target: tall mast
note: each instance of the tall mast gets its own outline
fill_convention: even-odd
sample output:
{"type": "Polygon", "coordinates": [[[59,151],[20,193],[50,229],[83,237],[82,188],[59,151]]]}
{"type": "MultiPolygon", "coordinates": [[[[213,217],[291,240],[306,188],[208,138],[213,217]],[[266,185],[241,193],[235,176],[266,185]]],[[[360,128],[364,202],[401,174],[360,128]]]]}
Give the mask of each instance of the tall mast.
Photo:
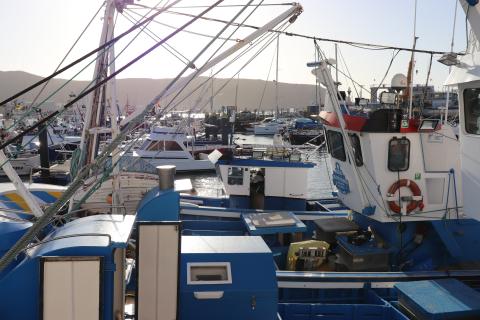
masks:
{"type": "MultiPolygon", "coordinates": [[[[456,20],[457,15],[458,1],[456,1],[455,4],[454,17],[452,34],[451,47],[451,52],[453,52],[454,42],[455,38],[456,20]]],[[[446,99],[445,106],[445,114],[444,123],[446,124],[448,121],[449,99],[450,101],[450,87],[447,87],[446,99]]],[[[452,68],[453,67],[449,66],[449,75],[451,72],[452,68]]]]}
{"type": "MultiPolygon", "coordinates": [[[[100,129],[101,125],[100,125],[102,106],[102,101],[105,97],[105,87],[95,89],[89,97],[80,146],[81,154],[79,166],[80,168],[94,161],[96,155],[98,151],[98,136],[99,132],[104,131],[100,129]]],[[[110,40],[113,35],[114,14],[116,9],[114,0],[107,0],[100,42],[101,45],[110,40]]],[[[93,76],[93,85],[96,85],[107,76],[108,56],[110,49],[98,51],[98,53],[93,76]]]]}
{"type": "Polygon", "coordinates": [[[413,89],[414,59],[416,43],[417,39],[418,39],[416,35],[416,24],[417,4],[417,0],[415,0],[414,17],[414,30],[413,49],[411,55],[411,59],[409,64],[408,75],[408,95],[409,101],[408,118],[411,119],[412,117],[413,95],[413,89]]]}
{"type": "MultiPolygon", "coordinates": [[[[95,161],[99,147],[99,134],[111,133],[113,140],[119,135],[119,112],[117,104],[117,95],[115,77],[108,82],[108,92],[107,85],[97,88],[89,97],[80,146],[81,154],[79,167],[82,167],[95,161]],[[110,107],[111,128],[106,128],[106,109],[108,103],[110,107]]],[[[116,71],[115,66],[115,55],[114,44],[99,52],[96,60],[93,78],[93,85],[95,85],[116,71]]],[[[114,19],[116,10],[122,10],[125,3],[113,0],[107,0],[106,5],[102,31],[100,41],[100,46],[114,38],[114,19]]],[[[119,213],[121,202],[119,168],[116,164],[120,158],[119,152],[112,152],[112,159],[113,172],[112,181],[112,213],[119,213]]]]}
{"type": "Polygon", "coordinates": [[[278,98],[279,78],[279,41],[280,35],[278,35],[277,38],[276,57],[276,83],[275,87],[276,101],[276,116],[278,119],[279,113],[279,102],[278,98]]]}

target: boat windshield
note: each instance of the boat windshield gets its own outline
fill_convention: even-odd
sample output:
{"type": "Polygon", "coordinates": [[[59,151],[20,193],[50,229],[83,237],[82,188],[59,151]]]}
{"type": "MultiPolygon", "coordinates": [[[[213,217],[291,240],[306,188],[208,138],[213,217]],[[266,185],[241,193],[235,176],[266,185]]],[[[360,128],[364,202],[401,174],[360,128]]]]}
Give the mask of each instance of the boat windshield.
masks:
{"type": "Polygon", "coordinates": [[[143,150],[147,149],[147,148],[150,144],[152,140],[150,139],[146,139],[142,145],[141,145],[140,149],[143,150]]]}

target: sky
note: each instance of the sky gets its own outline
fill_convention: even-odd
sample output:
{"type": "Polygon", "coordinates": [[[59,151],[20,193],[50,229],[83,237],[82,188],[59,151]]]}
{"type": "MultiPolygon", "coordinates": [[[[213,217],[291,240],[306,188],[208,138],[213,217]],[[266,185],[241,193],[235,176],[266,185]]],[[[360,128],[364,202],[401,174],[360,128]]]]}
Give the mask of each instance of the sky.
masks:
{"type": "MultiPolygon", "coordinates": [[[[3,45],[0,54],[0,71],[20,70],[45,77],[53,71],[103,2],[99,0],[23,0],[19,1],[3,1],[0,5],[0,41],[3,45]]],[[[413,43],[413,29],[415,0],[345,0],[341,1],[325,0],[301,0],[304,11],[286,31],[318,37],[403,47],[411,47],[413,43]]],[[[430,50],[449,51],[451,45],[456,0],[418,0],[417,11],[417,48],[430,50]]],[[[306,64],[314,59],[314,46],[312,40],[281,36],[279,42],[279,82],[314,84],[315,80],[306,64]]],[[[340,67],[345,72],[349,72],[354,80],[367,87],[378,82],[383,78],[393,54],[392,50],[366,50],[342,44],[338,48],[348,69],[342,63],[340,67]]],[[[166,78],[176,76],[185,65],[164,49],[159,48],[122,73],[118,78],[166,78]]],[[[276,46],[275,41],[239,72],[241,78],[264,79],[273,80],[275,73],[275,64],[269,69],[275,55],[276,46]]],[[[116,64],[118,68],[154,44],[154,39],[141,32],[132,44],[127,46],[133,35],[118,43],[115,50],[117,54],[127,47],[119,56],[116,64]]],[[[99,45],[103,8],[66,60],[70,62],[99,45]]],[[[192,59],[211,38],[185,33],[173,37],[169,44],[188,59],[192,59]]],[[[158,20],[162,24],[152,23],[148,25],[153,37],[163,37],[187,21],[185,17],[171,14],[162,14],[158,20]]],[[[288,8],[287,6],[267,6],[257,9],[246,22],[260,26],[288,8]]],[[[465,50],[466,42],[465,15],[458,5],[454,51],[465,50]]],[[[425,83],[430,56],[426,54],[416,54],[414,83],[425,83]]],[[[117,17],[116,30],[117,35],[132,25],[130,20],[146,14],[148,10],[132,9],[117,17]]],[[[449,69],[435,61],[440,56],[434,56],[429,82],[441,89],[449,69]]],[[[410,52],[400,52],[394,61],[385,82],[389,83],[395,73],[407,73],[410,52]]],[[[199,21],[192,25],[188,30],[204,34],[214,35],[222,27],[222,23],[199,21]]],[[[213,9],[205,16],[228,20],[232,19],[239,7],[213,9]]],[[[68,78],[79,72],[77,79],[86,80],[92,77],[92,67],[85,64],[59,77],[68,78]]],[[[227,78],[232,77],[247,60],[247,55],[218,75],[227,78]]],[[[213,4],[213,0],[183,0],[178,6],[205,5],[213,4]]],[[[330,57],[334,57],[334,44],[326,42],[319,42],[321,48],[330,57]]],[[[164,5],[168,0],[140,0],[140,4],[147,6],[164,5]]],[[[343,88],[354,90],[351,81],[340,75],[343,88]]],[[[177,8],[176,11],[197,13],[206,8],[177,8]]],[[[198,62],[199,66],[222,42],[218,42],[198,62]]],[[[233,38],[242,38],[252,30],[240,29],[233,38]]],[[[225,0],[223,4],[244,4],[246,0],[225,0]]],[[[220,50],[232,46],[235,42],[228,40],[220,50]]],[[[236,21],[241,21],[252,8],[248,8],[236,21]]],[[[286,2],[269,0],[263,2],[269,4],[286,2]]],[[[228,28],[224,35],[232,33],[234,28],[228,28]]]]}

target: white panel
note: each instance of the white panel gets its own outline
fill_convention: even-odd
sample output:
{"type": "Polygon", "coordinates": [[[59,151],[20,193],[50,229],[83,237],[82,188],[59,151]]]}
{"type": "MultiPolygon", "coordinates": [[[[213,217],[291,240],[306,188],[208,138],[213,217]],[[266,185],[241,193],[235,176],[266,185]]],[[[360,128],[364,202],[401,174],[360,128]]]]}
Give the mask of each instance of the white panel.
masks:
{"type": "MultiPolygon", "coordinates": [[[[220,165],[220,171],[224,187],[227,194],[232,195],[246,195],[246,196],[250,195],[250,170],[246,167],[241,167],[243,170],[243,185],[232,185],[228,184],[228,169],[233,166],[225,165],[220,165]]],[[[240,167],[236,166],[234,167],[240,167]]]]}
{"type": "Polygon", "coordinates": [[[426,178],[425,181],[426,191],[428,204],[443,204],[444,202],[444,194],[445,182],[445,178],[426,178]]]}
{"type": "MultiPolygon", "coordinates": [[[[449,165],[451,162],[448,156],[444,150],[448,150],[446,145],[448,142],[444,136],[440,134],[434,133],[421,133],[420,136],[422,141],[423,155],[424,159],[425,171],[447,171],[451,169],[451,165],[449,165]]],[[[457,156],[458,152],[454,154],[457,156]]]]}
{"type": "Polygon", "coordinates": [[[283,197],[284,195],[285,176],[285,172],[284,168],[267,167],[265,170],[265,196],[270,196],[283,197]]]}
{"type": "Polygon", "coordinates": [[[307,195],[307,169],[299,168],[290,168],[285,170],[285,183],[284,197],[293,198],[305,199],[307,195]]]}
{"type": "Polygon", "coordinates": [[[137,319],[162,320],[169,320],[176,319],[177,311],[178,271],[179,239],[179,229],[177,225],[139,225],[139,232],[138,275],[138,311],[137,319]]]}
{"type": "Polygon", "coordinates": [[[43,281],[43,320],[52,320],[99,319],[100,301],[99,297],[100,291],[100,259],[90,261],[83,261],[47,260],[44,262],[43,281]]]}

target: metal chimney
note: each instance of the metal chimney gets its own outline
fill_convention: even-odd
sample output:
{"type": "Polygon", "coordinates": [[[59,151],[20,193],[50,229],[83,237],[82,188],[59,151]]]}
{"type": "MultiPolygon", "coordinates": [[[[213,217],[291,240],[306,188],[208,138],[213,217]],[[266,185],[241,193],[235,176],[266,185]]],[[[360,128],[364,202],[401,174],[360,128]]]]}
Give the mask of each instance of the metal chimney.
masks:
{"type": "Polygon", "coordinates": [[[176,170],[176,166],[172,165],[164,165],[160,166],[157,166],[156,168],[159,179],[159,189],[163,191],[166,190],[174,189],[174,181],[176,170]]]}

